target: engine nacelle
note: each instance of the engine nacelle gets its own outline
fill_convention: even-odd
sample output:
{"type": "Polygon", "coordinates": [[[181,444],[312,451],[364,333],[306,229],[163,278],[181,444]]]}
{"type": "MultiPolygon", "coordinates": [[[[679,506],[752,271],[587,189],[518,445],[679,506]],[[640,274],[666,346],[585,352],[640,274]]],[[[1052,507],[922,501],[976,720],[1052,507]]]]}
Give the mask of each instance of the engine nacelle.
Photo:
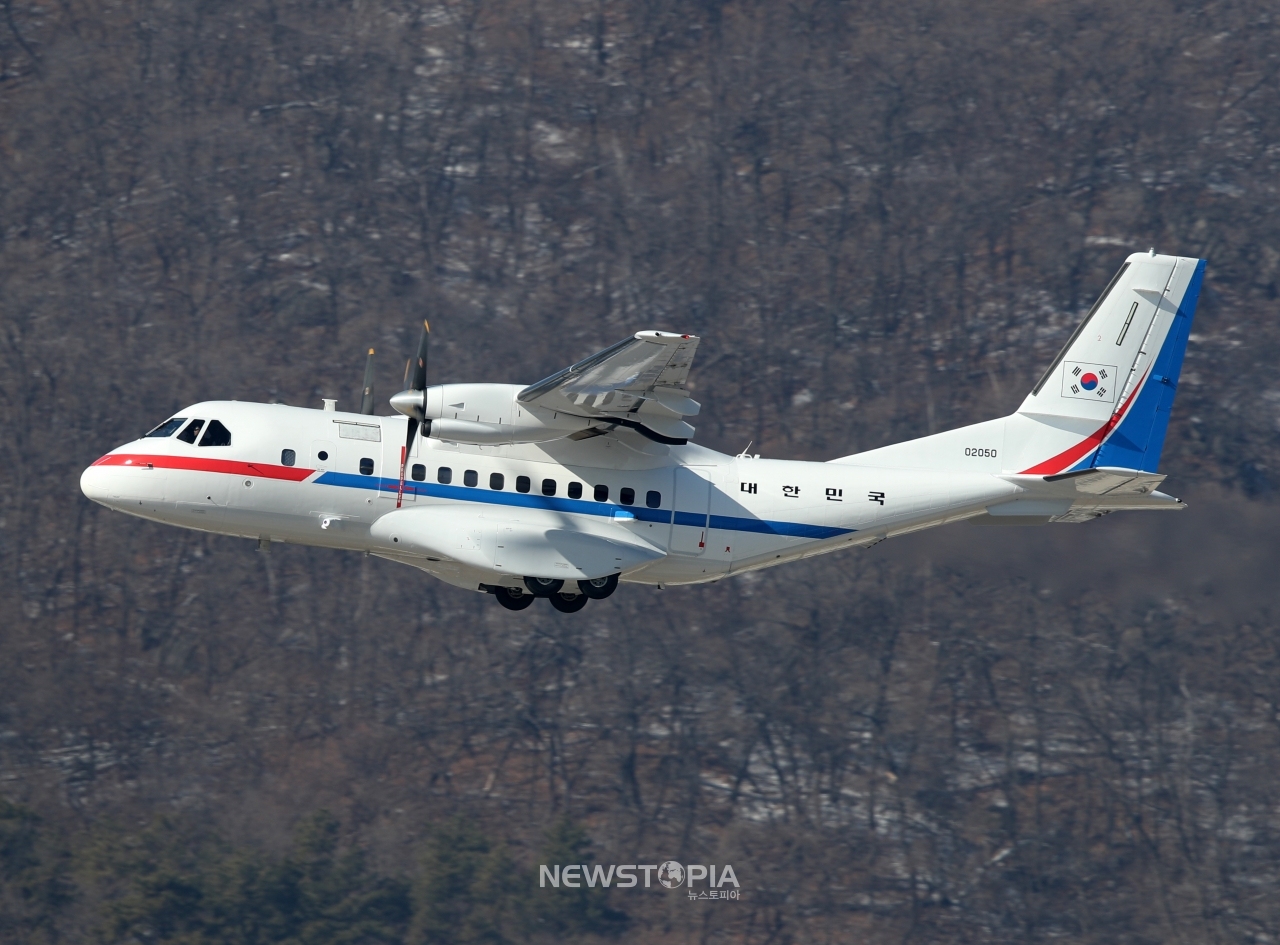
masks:
{"type": "Polygon", "coordinates": [[[554,428],[538,428],[464,420],[431,419],[427,435],[431,438],[460,443],[484,445],[509,445],[518,443],[541,442],[562,438],[572,432],[554,428]]]}
{"type": "Polygon", "coordinates": [[[412,418],[431,421],[427,435],[432,438],[469,444],[494,445],[547,441],[561,438],[597,425],[600,421],[520,404],[515,397],[524,388],[519,385],[495,384],[448,384],[429,387],[422,391],[407,390],[392,396],[390,403],[397,411],[412,418]]]}

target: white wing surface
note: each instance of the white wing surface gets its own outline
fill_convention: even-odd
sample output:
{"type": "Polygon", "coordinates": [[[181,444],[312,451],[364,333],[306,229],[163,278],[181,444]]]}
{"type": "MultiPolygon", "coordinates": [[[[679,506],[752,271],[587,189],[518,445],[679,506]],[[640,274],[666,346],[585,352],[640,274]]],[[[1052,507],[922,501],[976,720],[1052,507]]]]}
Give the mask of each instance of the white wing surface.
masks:
{"type": "Polygon", "coordinates": [[[695,430],[684,418],[697,415],[701,406],[687,395],[688,372],[700,340],[696,336],[644,330],[522,390],[516,397],[521,404],[587,418],[607,420],[633,429],[661,443],[686,443],[695,430]]]}

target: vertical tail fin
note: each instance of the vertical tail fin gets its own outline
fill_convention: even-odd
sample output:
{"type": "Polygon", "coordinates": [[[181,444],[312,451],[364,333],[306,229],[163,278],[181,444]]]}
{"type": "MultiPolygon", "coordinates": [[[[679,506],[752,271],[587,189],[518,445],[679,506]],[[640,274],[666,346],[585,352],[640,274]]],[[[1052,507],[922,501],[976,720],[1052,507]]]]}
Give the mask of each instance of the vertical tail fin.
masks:
{"type": "Polygon", "coordinates": [[[1017,436],[1019,428],[1027,434],[1022,444],[1005,443],[1029,465],[1021,472],[1045,475],[1101,465],[1156,472],[1205,267],[1204,260],[1151,254],[1131,255],[1018,410],[1006,436],[1017,436]]]}
{"type": "Polygon", "coordinates": [[[1205,269],[1202,259],[1151,254],[1131,254],[1027,398],[1013,415],[832,460],[839,463],[978,472],[985,471],[1045,476],[1092,467],[1111,467],[1156,472],[1205,269]]]}

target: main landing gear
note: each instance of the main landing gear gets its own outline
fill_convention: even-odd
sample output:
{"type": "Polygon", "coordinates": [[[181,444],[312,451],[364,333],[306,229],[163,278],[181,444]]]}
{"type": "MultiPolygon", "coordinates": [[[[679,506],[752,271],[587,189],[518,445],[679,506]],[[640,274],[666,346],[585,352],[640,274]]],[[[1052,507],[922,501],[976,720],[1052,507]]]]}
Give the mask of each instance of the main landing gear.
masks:
{"type": "Polygon", "coordinates": [[[619,579],[617,573],[603,578],[573,582],[555,579],[524,577],[524,587],[495,586],[491,585],[483,587],[487,592],[494,595],[503,608],[514,611],[523,610],[532,605],[535,598],[547,598],[553,608],[562,613],[575,613],[583,609],[589,600],[607,598],[617,589],[619,579]]]}
{"type": "Polygon", "coordinates": [[[514,588],[502,586],[488,588],[490,592],[494,594],[498,601],[504,608],[514,611],[524,610],[533,603],[534,596],[520,588],[514,588]]]}

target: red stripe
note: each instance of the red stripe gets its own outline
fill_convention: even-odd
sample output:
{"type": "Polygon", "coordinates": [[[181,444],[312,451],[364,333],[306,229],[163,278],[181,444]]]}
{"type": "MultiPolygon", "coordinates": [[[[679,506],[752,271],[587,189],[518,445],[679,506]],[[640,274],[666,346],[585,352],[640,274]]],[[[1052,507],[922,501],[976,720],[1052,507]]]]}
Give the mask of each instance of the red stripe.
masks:
{"type": "Polygon", "coordinates": [[[1150,366],[1126,401],[1121,409],[1101,427],[1083,441],[1047,460],[1023,471],[1019,474],[1052,475],[1067,469],[1100,445],[1114,428],[1121,422],[1144,383],[1150,366]]]}
{"type": "Polygon", "coordinates": [[[121,466],[136,466],[220,473],[297,482],[303,481],[312,474],[315,470],[296,467],[198,457],[166,455],[131,454],[112,453],[101,457],[92,465],[121,466]]]}

